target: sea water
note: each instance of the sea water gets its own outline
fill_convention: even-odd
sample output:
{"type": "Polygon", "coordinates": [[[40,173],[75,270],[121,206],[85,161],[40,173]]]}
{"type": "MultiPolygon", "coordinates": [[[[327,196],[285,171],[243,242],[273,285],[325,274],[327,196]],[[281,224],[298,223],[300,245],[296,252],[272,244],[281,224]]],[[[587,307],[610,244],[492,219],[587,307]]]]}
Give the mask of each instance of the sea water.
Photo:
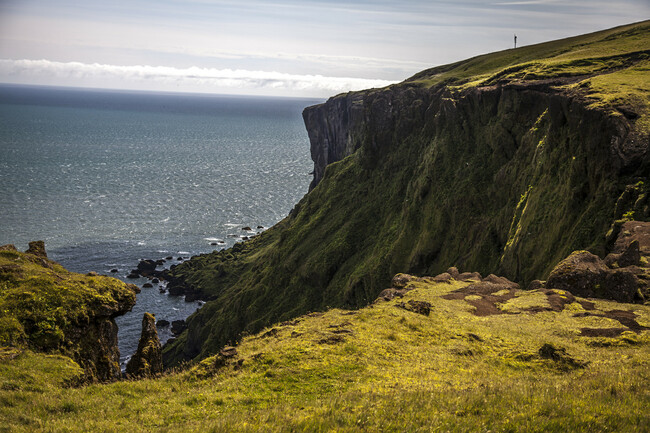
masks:
{"type": "MultiPolygon", "coordinates": [[[[49,257],[72,271],[84,273],[95,271],[141,285],[148,280],[127,280],[126,275],[143,259],[161,259],[172,257],[164,266],[171,266],[194,255],[232,246],[248,233],[241,228],[269,227],[284,217],[307,191],[313,165],[309,156],[309,141],[300,115],[304,108],[322,100],[154,93],[0,85],[0,244],[12,243],[24,251],[31,240],[44,240],[49,257]]],[[[117,319],[119,345],[123,361],[136,350],[139,337],[142,315],[146,311],[168,321],[183,319],[200,307],[199,302],[185,302],[182,297],[173,297],[155,288],[143,288],[132,311],[117,319]]],[[[158,331],[163,342],[172,336],[166,327],[158,331]]]]}

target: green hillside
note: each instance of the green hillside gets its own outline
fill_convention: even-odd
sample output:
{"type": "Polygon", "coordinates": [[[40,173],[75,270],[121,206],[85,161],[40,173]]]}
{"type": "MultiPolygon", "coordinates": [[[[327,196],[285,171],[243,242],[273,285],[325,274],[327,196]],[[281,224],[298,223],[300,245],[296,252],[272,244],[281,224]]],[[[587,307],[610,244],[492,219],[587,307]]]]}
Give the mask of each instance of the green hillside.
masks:
{"type": "Polygon", "coordinates": [[[306,109],[304,116],[312,143],[316,180],[313,188],[283,221],[261,235],[231,249],[196,258],[174,269],[173,274],[188,293],[198,293],[210,301],[189,320],[189,330],[164,350],[167,366],[213,354],[223,345],[236,341],[242,332],[256,332],[269,324],[328,307],[358,308],[373,300],[396,272],[435,275],[450,266],[503,275],[525,286],[533,279],[544,279],[553,266],[575,249],[587,249],[603,257],[623,220],[646,220],[650,215],[647,202],[650,39],[649,21],[583,36],[495,53],[428,70],[394,86],[336,96],[324,104],[306,109]]]}

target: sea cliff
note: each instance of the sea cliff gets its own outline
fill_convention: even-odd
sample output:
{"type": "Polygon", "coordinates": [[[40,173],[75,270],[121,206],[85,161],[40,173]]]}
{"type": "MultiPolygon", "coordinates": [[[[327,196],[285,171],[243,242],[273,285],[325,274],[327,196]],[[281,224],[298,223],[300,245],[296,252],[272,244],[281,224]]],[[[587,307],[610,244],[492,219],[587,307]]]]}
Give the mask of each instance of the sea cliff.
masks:
{"type": "Polygon", "coordinates": [[[650,110],[648,99],[649,26],[647,22],[570,39],[496,53],[425,71],[401,83],[385,88],[343,94],[303,111],[315,166],[311,191],[295,206],[290,215],[267,232],[230,250],[203,255],[173,269],[173,277],[190,292],[210,301],[188,320],[188,330],[163,351],[166,365],[215,354],[221,347],[274,322],[331,306],[356,308],[370,303],[397,272],[434,276],[452,266],[488,274],[500,274],[526,287],[531,280],[545,279],[554,266],[573,251],[584,249],[602,257],[609,253],[623,221],[648,219],[647,189],[650,110]]]}

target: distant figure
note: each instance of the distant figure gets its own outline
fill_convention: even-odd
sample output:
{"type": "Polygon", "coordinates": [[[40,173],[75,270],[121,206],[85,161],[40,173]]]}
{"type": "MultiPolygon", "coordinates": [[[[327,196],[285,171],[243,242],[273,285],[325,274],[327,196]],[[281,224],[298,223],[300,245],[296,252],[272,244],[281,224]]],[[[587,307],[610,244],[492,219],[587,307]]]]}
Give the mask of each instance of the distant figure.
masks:
{"type": "Polygon", "coordinates": [[[516,50],[517,42],[517,37],[515,33],[514,38],[514,47],[516,50]]]}

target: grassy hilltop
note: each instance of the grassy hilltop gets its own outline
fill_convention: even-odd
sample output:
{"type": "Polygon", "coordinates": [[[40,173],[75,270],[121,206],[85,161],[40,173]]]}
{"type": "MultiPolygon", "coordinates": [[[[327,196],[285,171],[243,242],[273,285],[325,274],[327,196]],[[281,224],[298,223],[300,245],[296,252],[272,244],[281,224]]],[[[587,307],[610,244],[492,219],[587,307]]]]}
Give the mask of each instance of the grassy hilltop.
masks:
{"type": "Polygon", "coordinates": [[[650,22],[644,22],[587,35],[490,54],[425,71],[404,82],[385,88],[339,95],[324,104],[306,109],[304,116],[312,144],[316,180],[311,191],[299,202],[288,217],[260,236],[228,250],[198,257],[174,269],[174,274],[192,294],[198,292],[211,301],[189,319],[189,330],[164,350],[167,365],[202,358],[237,340],[242,332],[256,332],[263,327],[311,311],[334,307],[356,308],[371,302],[397,272],[434,276],[450,266],[505,276],[525,286],[533,279],[545,279],[552,267],[574,250],[585,249],[604,257],[623,220],[648,220],[648,154],[650,107],[650,22]]]}

